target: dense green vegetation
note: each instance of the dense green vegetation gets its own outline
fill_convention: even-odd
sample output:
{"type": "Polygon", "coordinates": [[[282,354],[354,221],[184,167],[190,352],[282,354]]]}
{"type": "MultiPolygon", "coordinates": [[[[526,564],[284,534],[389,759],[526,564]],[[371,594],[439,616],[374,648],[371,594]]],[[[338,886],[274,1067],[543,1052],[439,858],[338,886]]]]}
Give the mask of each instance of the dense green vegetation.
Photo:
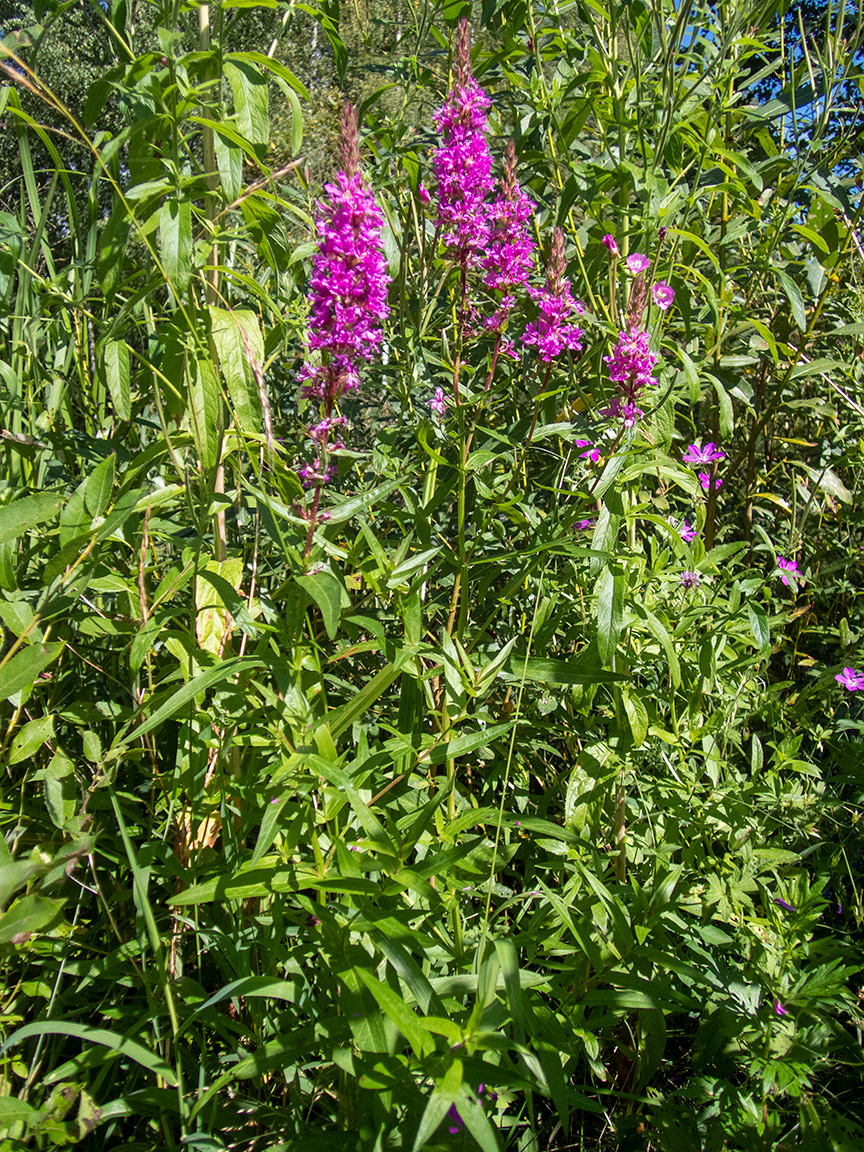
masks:
{"type": "Polygon", "coordinates": [[[861,1148],[864,730],[864,513],[864,232],[861,221],[862,15],[850,6],[766,0],[444,4],[293,5],[282,1],[42,3],[0,9],[0,625],[0,969],[0,1149],[384,1149],[849,1150],[861,1148]],[[482,169],[487,143],[503,207],[482,169]],[[359,111],[358,159],[346,99],[359,111]]]}

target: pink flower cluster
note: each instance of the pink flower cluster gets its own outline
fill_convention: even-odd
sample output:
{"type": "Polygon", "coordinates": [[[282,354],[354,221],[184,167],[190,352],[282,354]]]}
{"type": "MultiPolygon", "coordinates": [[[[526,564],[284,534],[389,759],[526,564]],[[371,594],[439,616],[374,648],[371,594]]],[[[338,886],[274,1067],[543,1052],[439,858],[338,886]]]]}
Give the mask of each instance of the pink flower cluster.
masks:
{"type": "Polygon", "coordinates": [[[648,349],[649,337],[647,331],[632,330],[619,332],[618,341],[612,355],[603,358],[609,365],[609,378],[616,386],[615,394],[607,407],[600,410],[600,415],[610,418],[621,418],[625,427],[633,427],[645,413],[635,404],[645,387],[658,385],[651,374],[658,357],[648,349]]]}
{"type": "Polygon", "coordinates": [[[532,271],[535,245],[525,226],[534,212],[534,204],[521,188],[516,175],[517,162],[514,143],[510,139],[505,160],[505,174],[499,196],[489,210],[490,238],[487,256],[481,262],[485,271],[484,282],[489,288],[506,290],[515,288],[526,283],[532,271]]]}
{"type": "Polygon", "coordinates": [[[523,338],[525,344],[536,346],[541,360],[548,363],[566,349],[579,354],[582,350],[582,329],[572,322],[572,316],[582,314],[584,310],[581,303],[573,299],[569,282],[564,277],[565,268],[564,241],[563,230],[555,227],[545,289],[529,288],[529,292],[539,305],[539,315],[536,323],[528,323],[523,338]]]}
{"type": "Polygon", "coordinates": [[[484,204],[486,197],[495,188],[491,173],[492,159],[486,139],[486,114],[492,103],[471,75],[470,56],[470,34],[467,19],[460,25],[456,56],[456,79],[448,94],[444,107],[434,113],[433,118],[442,140],[434,156],[433,165],[437,182],[438,218],[445,245],[455,250],[463,268],[472,267],[479,259],[479,253],[488,246],[490,230],[489,215],[484,204]]]}
{"type": "Polygon", "coordinates": [[[331,431],[344,425],[344,418],[333,415],[334,406],[343,393],[359,385],[359,362],[371,360],[381,348],[383,320],[388,316],[387,292],[390,278],[381,247],[383,218],[359,171],[356,111],[347,104],[343,116],[340,150],[343,166],[334,183],[325,184],[326,198],[318,203],[318,247],[313,259],[309,293],[310,307],[308,350],[318,355],[304,366],[300,375],[302,398],[319,401],[319,421],[306,429],[316,451],[315,460],[297,470],[306,487],[320,487],[335,475],[335,465],[329,462],[329,453],[345,446],[338,440],[331,444],[331,431]]]}

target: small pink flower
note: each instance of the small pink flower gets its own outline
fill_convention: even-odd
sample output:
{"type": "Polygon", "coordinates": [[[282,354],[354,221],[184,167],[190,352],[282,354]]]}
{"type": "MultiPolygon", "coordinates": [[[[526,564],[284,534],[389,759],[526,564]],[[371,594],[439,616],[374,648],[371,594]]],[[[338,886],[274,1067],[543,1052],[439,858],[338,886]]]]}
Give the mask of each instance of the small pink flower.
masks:
{"type": "Polygon", "coordinates": [[[656,283],[652,287],[652,293],[654,301],[658,308],[664,311],[668,310],[673,302],[675,294],[674,290],[665,282],[661,281],[656,283]]]}
{"type": "Polygon", "coordinates": [[[695,464],[706,464],[716,460],[724,459],[726,455],[722,450],[718,449],[714,442],[708,442],[703,449],[697,444],[691,444],[682,456],[682,461],[686,463],[695,464]]]}
{"type": "Polygon", "coordinates": [[[650,259],[643,254],[636,252],[627,257],[626,263],[628,271],[634,276],[648,269],[651,263],[650,259]]]}
{"type": "Polygon", "coordinates": [[[437,387],[433,398],[427,402],[431,411],[443,417],[446,414],[447,404],[442,387],[437,387]]]}
{"type": "MultiPolygon", "coordinates": [[[[697,474],[703,490],[710,491],[712,485],[711,482],[711,475],[705,472],[701,472],[697,474]]],[[[718,477],[714,480],[713,487],[715,491],[722,487],[724,481],[718,477]]]]}
{"type": "Polygon", "coordinates": [[[611,234],[605,234],[602,239],[602,243],[613,257],[617,257],[619,254],[619,249],[615,240],[611,234]]]}
{"type": "Polygon", "coordinates": [[[783,1005],[777,997],[774,1003],[774,1010],[777,1015],[782,1017],[784,1016],[788,1016],[788,1011],[783,1005]]]}
{"type": "Polygon", "coordinates": [[[580,458],[585,459],[589,459],[594,463],[598,462],[601,454],[599,449],[595,447],[590,440],[576,440],[576,447],[588,449],[580,454],[580,458]]]}
{"type": "Polygon", "coordinates": [[[421,203],[425,206],[431,202],[431,196],[421,181],[419,185],[419,196],[421,203]]]}
{"type": "Polygon", "coordinates": [[[575,527],[580,530],[584,531],[588,530],[593,529],[594,523],[592,519],[586,518],[576,523],[575,527]]]}
{"type": "Polygon", "coordinates": [[[786,560],[781,556],[777,556],[777,566],[780,571],[781,582],[787,586],[796,586],[795,582],[805,583],[804,577],[800,572],[798,568],[798,562],[793,560],[786,560]]]}
{"type": "Polygon", "coordinates": [[[841,684],[846,690],[851,692],[860,690],[864,690],[864,673],[856,671],[853,667],[845,667],[840,674],[835,675],[835,680],[841,684]]]}
{"type": "Polygon", "coordinates": [[[694,527],[690,526],[686,519],[680,522],[670,521],[671,525],[678,533],[684,542],[689,543],[693,541],[698,536],[698,532],[694,527]]]}

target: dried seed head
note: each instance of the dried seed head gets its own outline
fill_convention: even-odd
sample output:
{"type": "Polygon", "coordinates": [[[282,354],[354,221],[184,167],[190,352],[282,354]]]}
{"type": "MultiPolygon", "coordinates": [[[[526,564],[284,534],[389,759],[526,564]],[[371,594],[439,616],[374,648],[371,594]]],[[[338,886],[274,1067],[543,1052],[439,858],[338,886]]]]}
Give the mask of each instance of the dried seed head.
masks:
{"type": "Polygon", "coordinates": [[[471,46],[470,35],[470,26],[467,18],[463,17],[460,22],[457,35],[457,42],[455,60],[455,69],[457,86],[466,87],[471,79],[471,69],[470,50],[471,46]]]}
{"type": "Polygon", "coordinates": [[[512,202],[516,200],[520,192],[517,177],[517,159],[514,142],[512,138],[508,142],[504,163],[504,171],[503,190],[505,200],[512,202]]]}
{"type": "Polygon", "coordinates": [[[346,102],[343,108],[341,123],[339,151],[340,166],[349,178],[353,177],[360,168],[360,157],[358,137],[358,124],[356,108],[351,104],[346,102]]]}
{"type": "Polygon", "coordinates": [[[563,291],[563,283],[566,266],[564,247],[564,235],[561,227],[554,228],[549,262],[547,268],[547,277],[550,290],[556,295],[561,295],[563,291]]]}

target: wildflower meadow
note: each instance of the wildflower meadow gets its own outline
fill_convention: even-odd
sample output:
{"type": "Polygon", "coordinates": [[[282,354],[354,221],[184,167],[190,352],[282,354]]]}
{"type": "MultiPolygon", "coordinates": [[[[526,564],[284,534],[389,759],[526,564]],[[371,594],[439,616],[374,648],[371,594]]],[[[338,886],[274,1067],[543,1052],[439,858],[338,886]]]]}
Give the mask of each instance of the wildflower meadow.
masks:
{"type": "Polygon", "coordinates": [[[485,1152],[859,1152],[864,1146],[864,196],[864,12],[850,0],[250,0],[6,0],[0,21],[0,1152],[79,1146],[89,1152],[409,1152],[481,1149],[485,1152]]]}

